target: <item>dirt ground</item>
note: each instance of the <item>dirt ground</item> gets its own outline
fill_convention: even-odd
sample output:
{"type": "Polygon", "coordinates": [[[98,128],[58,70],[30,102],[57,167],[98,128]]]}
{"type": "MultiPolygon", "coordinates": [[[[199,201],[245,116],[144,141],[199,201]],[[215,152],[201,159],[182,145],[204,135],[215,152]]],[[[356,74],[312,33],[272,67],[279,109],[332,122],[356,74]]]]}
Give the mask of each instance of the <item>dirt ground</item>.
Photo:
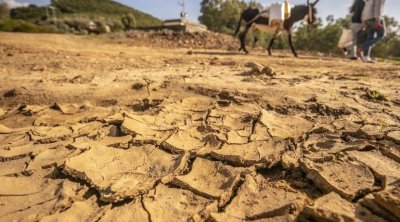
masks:
{"type": "Polygon", "coordinates": [[[368,64],[319,55],[294,58],[287,52],[277,50],[272,58],[259,50],[249,55],[217,49],[187,48],[174,48],[162,41],[136,44],[134,34],[128,42],[117,36],[87,37],[63,35],[0,33],[0,221],[277,221],[400,221],[400,66],[390,61],[368,64]]]}

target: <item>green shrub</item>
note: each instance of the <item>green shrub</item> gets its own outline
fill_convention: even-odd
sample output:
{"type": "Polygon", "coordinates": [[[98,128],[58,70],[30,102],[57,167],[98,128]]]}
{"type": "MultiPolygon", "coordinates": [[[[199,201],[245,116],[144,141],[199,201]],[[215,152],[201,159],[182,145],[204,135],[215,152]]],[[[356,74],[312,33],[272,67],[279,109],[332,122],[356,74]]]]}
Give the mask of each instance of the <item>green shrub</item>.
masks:
{"type": "Polygon", "coordinates": [[[108,0],[55,0],[57,1],[52,0],[51,4],[59,9],[64,14],[61,16],[67,16],[70,14],[78,14],[82,16],[85,15],[89,18],[93,20],[97,20],[96,18],[100,17],[105,18],[111,18],[120,20],[122,14],[123,15],[130,14],[134,16],[136,23],[136,27],[142,27],[157,26],[161,25],[161,21],[158,19],[148,14],[139,11],[114,1],[108,0]]]}
{"type": "Polygon", "coordinates": [[[313,29],[309,29],[307,25],[300,26],[295,34],[294,43],[298,49],[323,52],[336,53],[340,52],[340,49],[336,46],[339,40],[343,29],[341,24],[337,23],[331,23],[324,26],[318,27],[313,29]]]}
{"type": "Polygon", "coordinates": [[[204,0],[200,2],[201,7],[201,11],[202,15],[199,17],[199,21],[203,24],[207,26],[211,31],[222,32],[228,34],[232,34],[235,30],[242,10],[248,7],[248,2],[241,0],[204,0]]]}
{"type": "MultiPolygon", "coordinates": [[[[112,31],[117,31],[122,30],[127,27],[129,28],[138,28],[161,25],[161,21],[158,19],[148,14],[139,11],[111,0],[58,0],[56,1],[51,1],[51,5],[56,8],[55,14],[57,19],[50,19],[53,18],[52,10],[46,7],[40,7],[33,5],[26,7],[16,8],[5,14],[10,14],[12,19],[19,20],[23,20],[30,23],[37,24],[44,24],[49,23],[54,26],[60,28],[60,31],[73,31],[75,33],[79,33],[84,30],[87,30],[88,21],[100,22],[102,24],[98,26],[98,32],[105,32],[106,25],[110,27],[112,31]],[[122,15],[129,15],[128,22],[127,24],[123,25],[121,19],[122,15]],[[64,24],[59,24],[59,21],[64,24]]],[[[12,29],[36,31],[37,27],[25,24],[20,24],[17,26],[12,29]]],[[[3,14],[0,6],[0,20],[3,14]]],[[[11,29],[10,27],[6,27],[7,29],[11,29]]],[[[10,26],[11,24],[6,25],[10,26]]]]}
{"type": "Polygon", "coordinates": [[[67,19],[62,22],[69,27],[70,30],[71,28],[75,31],[73,32],[78,32],[89,29],[88,28],[88,26],[89,20],[85,19],[67,19]]]}
{"type": "Polygon", "coordinates": [[[7,4],[8,3],[3,3],[5,2],[1,3],[0,4],[0,20],[8,19],[10,14],[9,8],[7,4]]]}
{"type": "Polygon", "coordinates": [[[125,30],[130,30],[135,28],[136,26],[136,20],[133,14],[127,14],[123,16],[122,15],[121,21],[123,26],[125,30]]]}
{"type": "Polygon", "coordinates": [[[53,29],[48,27],[39,26],[32,23],[21,20],[20,20],[6,19],[8,20],[1,21],[0,24],[0,31],[13,32],[18,32],[37,33],[53,33],[57,31],[53,29]]]}
{"type": "MultiPolygon", "coordinates": [[[[15,8],[10,10],[10,15],[12,19],[15,19],[28,21],[34,23],[35,23],[42,20],[46,20],[47,18],[47,16],[46,7],[40,7],[33,5],[29,5],[29,7],[23,7],[15,8]]],[[[51,13],[51,11],[48,12],[51,13]]]]}
{"type": "Polygon", "coordinates": [[[366,93],[367,98],[371,100],[380,101],[387,101],[386,96],[381,93],[377,91],[373,91],[372,89],[372,91],[368,90],[366,93]]]}
{"type": "Polygon", "coordinates": [[[100,21],[96,21],[95,23],[97,28],[97,32],[98,34],[105,33],[107,32],[106,28],[106,24],[104,22],[100,21]]]}
{"type": "Polygon", "coordinates": [[[118,21],[112,21],[108,23],[108,24],[113,32],[117,31],[121,31],[124,30],[124,26],[123,26],[122,22],[121,22],[117,20],[118,21]]]}

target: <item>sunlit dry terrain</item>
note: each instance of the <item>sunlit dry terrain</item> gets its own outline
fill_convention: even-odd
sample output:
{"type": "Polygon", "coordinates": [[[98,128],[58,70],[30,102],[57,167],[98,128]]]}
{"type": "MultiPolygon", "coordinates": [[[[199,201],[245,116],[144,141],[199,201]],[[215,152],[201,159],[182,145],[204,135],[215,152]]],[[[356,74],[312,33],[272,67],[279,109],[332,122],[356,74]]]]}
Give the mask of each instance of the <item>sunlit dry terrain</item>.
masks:
{"type": "Polygon", "coordinates": [[[187,42],[186,48],[172,48],[161,40],[145,42],[116,36],[86,37],[67,35],[0,34],[0,221],[221,221],[242,221],[246,220],[269,221],[347,221],[351,219],[365,221],[400,221],[400,70],[398,65],[390,61],[369,64],[321,55],[303,55],[299,58],[293,58],[290,53],[278,51],[271,57],[260,51],[247,55],[225,50],[237,45],[224,46],[219,49],[190,48],[190,44],[202,45],[197,42],[187,42]]]}

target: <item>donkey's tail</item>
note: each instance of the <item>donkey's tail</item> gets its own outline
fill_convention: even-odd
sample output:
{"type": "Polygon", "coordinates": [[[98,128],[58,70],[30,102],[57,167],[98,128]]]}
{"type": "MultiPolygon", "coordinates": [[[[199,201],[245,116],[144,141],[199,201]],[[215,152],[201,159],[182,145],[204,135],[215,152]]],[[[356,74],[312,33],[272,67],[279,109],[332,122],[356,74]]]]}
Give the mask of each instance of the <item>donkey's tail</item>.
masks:
{"type": "Polygon", "coordinates": [[[240,30],[241,26],[242,19],[243,13],[241,13],[238,24],[236,30],[234,34],[235,38],[237,36],[240,30]]]}

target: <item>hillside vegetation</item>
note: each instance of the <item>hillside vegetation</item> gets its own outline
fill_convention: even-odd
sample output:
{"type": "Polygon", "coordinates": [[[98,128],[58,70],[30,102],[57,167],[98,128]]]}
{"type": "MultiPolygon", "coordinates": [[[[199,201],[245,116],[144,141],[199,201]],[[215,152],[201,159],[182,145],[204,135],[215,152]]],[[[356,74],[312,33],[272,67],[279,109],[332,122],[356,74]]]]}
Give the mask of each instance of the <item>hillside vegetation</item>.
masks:
{"type": "Polygon", "coordinates": [[[79,14],[83,16],[86,15],[89,17],[97,16],[102,17],[114,19],[120,19],[124,15],[129,14],[133,16],[136,21],[137,27],[144,27],[155,26],[160,25],[161,21],[158,19],[150,15],[116,2],[109,0],[84,0],[86,1],[78,0],[52,0],[52,5],[60,10],[64,17],[67,17],[72,14],[79,14]]]}
{"type": "Polygon", "coordinates": [[[144,28],[161,25],[161,20],[150,15],[124,5],[110,0],[52,0],[51,4],[55,9],[54,11],[47,7],[40,7],[33,5],[26,7],[11,9],[8,16],[4,19],[0,19],[0,26],[1,30],[6,31],[35,32],[55,32],[85,34],[92,31],[99,33],[109,31],[118,31],[139,28],[144,28]],[[24,30],[20,28],[20,24],[29,24],[30,29],[24,30]],[[96,26],[96,30],[90,30],[89,24],[92,20],[96,26]],[[19,28],[12,27],[13,24],[18,24],[19,28]],[[37,29],[31,27],[38,27],[37,29]]]}

